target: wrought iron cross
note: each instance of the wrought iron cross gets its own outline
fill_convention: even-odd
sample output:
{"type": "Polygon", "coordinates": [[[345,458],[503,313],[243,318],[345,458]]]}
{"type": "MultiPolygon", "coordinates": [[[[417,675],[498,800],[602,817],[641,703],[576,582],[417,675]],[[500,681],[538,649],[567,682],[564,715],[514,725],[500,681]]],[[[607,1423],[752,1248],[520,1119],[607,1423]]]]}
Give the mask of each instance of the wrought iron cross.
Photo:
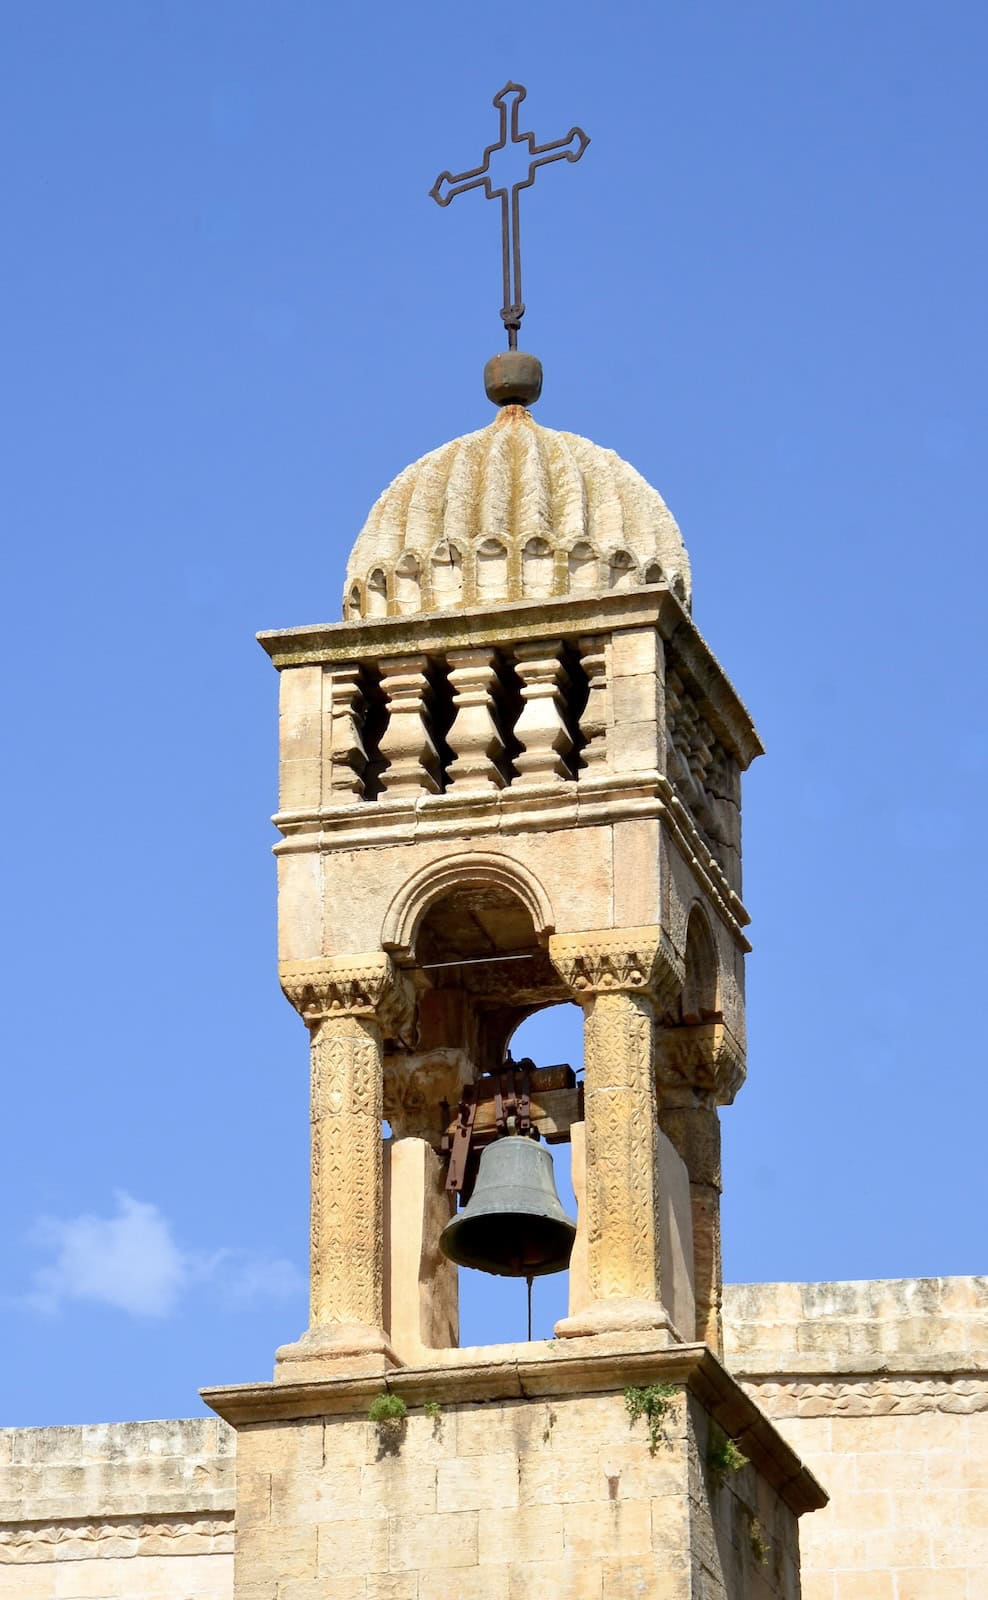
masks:
{"type": "Polygon", "coordinates": [[[487,199],[499,199],[501,204],[502,238],[503,306],[500,314],[508,334],[508,349],[516,349],[518,332],[525,310],[522,296],[519,209],[520,191],[534,184],[536,171],[541,166],[563,159],[573,163],[580,159],[590,141],[581,128],[573,127],[564,139],[541,145],[536,144],[533,132],[518,132],[519,107],[527,92],[523,86],[510,82],[492,99],[499,113],[499,139],[485,149],[483,162],[472,170],[455,175],[448,171],[441,172],[429,193],[444,208],[458,195],[474,188],[483,187],[487,199]],[[490,169],[491,157],[498,151],[506,149],[510,143],[526,146],[530,157],[527,177],[510,186],[494,187],[490,169]]]}

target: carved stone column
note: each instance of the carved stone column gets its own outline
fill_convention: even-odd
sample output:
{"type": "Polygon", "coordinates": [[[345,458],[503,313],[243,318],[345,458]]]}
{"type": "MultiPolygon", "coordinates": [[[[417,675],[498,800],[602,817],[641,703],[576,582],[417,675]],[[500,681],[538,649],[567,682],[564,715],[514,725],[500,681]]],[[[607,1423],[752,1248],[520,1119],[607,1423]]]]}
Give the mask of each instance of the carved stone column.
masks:
{"type": "Polygon", "coordinates": [[[723,1289],[720,1222],[721,1170],[721,1136],[718,1105],[731,1103],[745,1076],[744,1050],[722,1022],[705,1023],[658,1029],[656,1043],[657,1098],[660,1125],[686,1165],[689,1175],[693,1230],[694,1284],[696,1307],[696,1339],[707,1343],[719,1356],[723,1353],[722,1312],[723,1289]]]}
{"type": "Polygon", "coordinates": [[[571,748],[573,742],[563,719],[563,694],[568,678],[560,658],[561,644],[558,640],[521,645],[516,652],[516,669],[522,684],[523,709],[514,729],[515,736],[524,748],[514,759],[518,783],[541,782],[554,779],[568,779],[571,775],[564,758],[571,748]]]}
{"type": "Polygon", "coordinates": [[[585,1014],[586,1266],[590,1304],[584,1311],[566,1318],[555,1327],[558,1336],[574,1336],[605,1331],[663,1329],[673,1339],[671,1323],[660,1294],[661,1251],[657,1169],[658,1123],[655,1093],[654,1030],[655,1009],[682,979],[682,969],[657,927],[556,936],[550,938],[550,957],[585,1014]]]}
{"type": "Polygon", "coordinates": [[[276,1380],[297,1381],[344,1360],[348,1371],[376,1371],[395,1362],[384,1329],[384,1218],[382,1142],[384,1029],[394,1030],[409,1002],[402,981],[384,953],[358,958],[284,964],[281,970],[282,987],[311,1030],[310,1326],[300,1341],[277,1351],[276,1380]]]}
{"type": "Polygon", "coordinates": [[[455,703],[455,713],[448,739],[453,754],[448,783],[459,788],[501,789],[506,779],[496,763],[505,750],[492,713],[497,684],[494,650],[478,648],[450,651],[447,658],[455,703]]]}
{"type": "Polygon", "coordinates": [[[430,695],[426,674],[427,660],[423,655],[381,660],[381,686],[389,705],[389,719],[379,745],[380,756],[387,762],[381,781],[381,788],[387,798],[417,798],[424,793],[434,794],[440,791],[440,760],[428,728],[426,717],[430,695]]]}

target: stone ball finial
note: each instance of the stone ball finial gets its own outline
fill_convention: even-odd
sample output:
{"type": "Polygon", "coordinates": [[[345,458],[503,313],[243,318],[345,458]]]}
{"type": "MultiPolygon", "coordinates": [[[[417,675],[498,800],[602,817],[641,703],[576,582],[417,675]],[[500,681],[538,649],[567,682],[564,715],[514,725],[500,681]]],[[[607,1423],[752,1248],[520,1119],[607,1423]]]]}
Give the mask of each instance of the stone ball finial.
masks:
{"type": "Polygon", "coordinates": [[[489,359],[484,368],[484,380],[487,397],[498,406],[517,404],[527,406],[535,404],[541,395],[543,379],[542,364],[537,357],[524,351],[509,350],[500,352],[489,359]]]}
{"type": "MultiPolygon", "coordinates": [[[[507,601],[601,594],[664,583],[689,608],[690,563],[676,522],[660,495],[637,471],[613,452],[577,435],[548,429],[536,423],[526,406],[508,398],[489,426],[439,447],[405,469],[379,497],[353,547],[348,561],[343,612],[345,620],[456,610],[478,610],[507,601]]],[[[495,360],[534,360],[520,352],[508,352],[495,360]]]]}

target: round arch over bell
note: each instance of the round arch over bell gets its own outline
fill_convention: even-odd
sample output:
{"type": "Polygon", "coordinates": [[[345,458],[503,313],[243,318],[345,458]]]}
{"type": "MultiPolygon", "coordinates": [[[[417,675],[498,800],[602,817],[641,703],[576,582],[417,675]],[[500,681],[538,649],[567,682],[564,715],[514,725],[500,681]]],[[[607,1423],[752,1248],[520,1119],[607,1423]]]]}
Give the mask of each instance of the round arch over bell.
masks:
{"type": "Polygon", "coordinates": [[[554,931],[555,925],[551,902],[541,882],[528,868],[493,853],[472,851],[449,856],[423,867],[409,879],[391,901],[382,924],[381,946],[400,959],[413,960],[419,929],[431,906],[451,892],[472,887],[501,889],[515,896],[530,916],[535,933],[540,942],[554,931]]]}

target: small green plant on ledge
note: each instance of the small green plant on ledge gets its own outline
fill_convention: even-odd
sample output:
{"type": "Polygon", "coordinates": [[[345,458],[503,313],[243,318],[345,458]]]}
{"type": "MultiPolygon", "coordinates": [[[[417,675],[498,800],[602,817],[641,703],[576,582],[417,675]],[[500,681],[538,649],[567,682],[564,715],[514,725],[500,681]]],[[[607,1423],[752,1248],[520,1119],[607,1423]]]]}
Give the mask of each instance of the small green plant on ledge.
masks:
{"type": "Polygon", "coordinates": [[[424,1415],[432,1421],[434,1436],[438,1437],[442,1434],[443,1418],[442,1404],[435,1400],[429,1400],[424,1403],[423,1408],[424,1415]]]}
{"type": "Polygon", "coordinates": [[[757,1518],[751,1517],[749,1524],[749,1543],[755,1561],[762,1565],[766,1565],[769,1559],[770,1545],[757,1518]]]}
{"type": "Polygon", "coordinates": [[[642,1387],[627,1386],[623,1392],[631,1426],[644,1416],[648,1429],[649,1453],[654,1456],[664,1438],[663,1424],[676,1392],[676,1386],[668,1383],[656,1383],[642,1387]]]}
{"type": "Polygon", "coordinates": [[[718,1486],[723,1483],[728,1474],[739,1471],[748,1464],[748,1459],[740,1450],[734,1441],[713,1424],[710,1431],[706,1461],[708,1470],[712,1479],[718,1486]]]}
{"type": "Polygon", "coordinates": [[[383,1428],[398,1429],[407,1419],[407,1407],[405,1402],[399,1395],[383,1392],[372,1401],[368,1415],[371,1422],[383,1428]]]}

